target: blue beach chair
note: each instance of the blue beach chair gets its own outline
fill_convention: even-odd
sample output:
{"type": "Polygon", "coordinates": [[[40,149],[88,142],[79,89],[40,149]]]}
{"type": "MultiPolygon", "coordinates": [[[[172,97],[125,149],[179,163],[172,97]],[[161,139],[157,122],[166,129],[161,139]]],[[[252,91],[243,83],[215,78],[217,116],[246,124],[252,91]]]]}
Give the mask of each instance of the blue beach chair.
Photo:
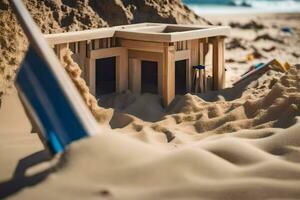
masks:
{"type": "Polygon", "coordinates": [[[54,154],[62,151],[72,142],[77,140],[100,132],[98,125],[96,121],[82,99],[74,84],[60,63],[54,52],[50,47],[37,26],[34,22],[21,0],[10,0],[11,4],[30,43],[30,45],[26,55],[17,74],[15,84],[22,101],[33,119],[41,131],[40,137],[47,146],[54,154]]]}

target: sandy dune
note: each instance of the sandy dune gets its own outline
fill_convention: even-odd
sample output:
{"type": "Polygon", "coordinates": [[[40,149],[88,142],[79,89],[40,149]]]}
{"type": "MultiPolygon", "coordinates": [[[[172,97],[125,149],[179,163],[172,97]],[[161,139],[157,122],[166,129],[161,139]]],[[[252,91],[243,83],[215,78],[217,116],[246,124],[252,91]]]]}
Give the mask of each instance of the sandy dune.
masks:
{"type": "MultiPolygon", "coordinates": [[[[73,143],[67,151],[48,161],[47,153],[43,151],[27,156],[28,162],[25,168],[16,173],[14,178],[0,184],[3,195],[8,195],[27,185],[35,185],[14,195],[11,199],[69,199],[84,198],[95,199],[101,197],[111,199],[195,199],[200,197],[211,199],[269,199],[300,198],[300,125],[299,92],[300,66],[295,66],[286,74],[271,71],[248,84],[241,97],[231,101],[220,100],[216,102],[208,102],[199,97],[188,94],[179,98],[169,109],[169,115],[165,115],[163,119],[155,123],[145,122],[129,114],[116,114],[110,122],[121,127],[112,130],[104,127],[105,121],[100,120],[100,124],[103,128],[103,134],[73,143]],[[254,90],[258,90],[257,94],[253,94],[254,90]],[[271,82],[276,79],[276,83],[271,82]]],[[[1,154],[2,160],[10,160],[4,157],[5,149],[1,154]]],[[[230,90],[219,93],[225,96],[230,90]]],[[[7,106],[4,100],[4,108],[7,106]]]]}
{"type": "Polygon", "coordinates": [[[57,171],[52,174],[42,183],[17,195],[12,199],[70,199],[83,198],[96,199],[101,197],[111,199],[196,199],[200,197],[212,199],[260,199],[264,198],[281,199],[294,197],[295,199],[300,197],[300,170],[299,163],[300,151],[299,147],[300,143],[298,131],[299,124],[284,131],[279,129],[269,129],[262,131],[249,131],[223,135],[196,142],[183,148],[171,151],[165,150],[134,140],[122,135],[107,133],[101,136],[81,141],[73,145],[59,160],[55,166],[57,171]]]}

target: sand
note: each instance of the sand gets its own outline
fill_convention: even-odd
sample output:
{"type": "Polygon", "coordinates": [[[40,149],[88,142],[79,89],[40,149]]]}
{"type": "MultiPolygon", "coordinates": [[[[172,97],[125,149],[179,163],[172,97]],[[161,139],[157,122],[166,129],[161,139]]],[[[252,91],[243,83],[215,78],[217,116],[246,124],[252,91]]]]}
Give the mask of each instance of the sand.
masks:
{"type": "Polygon", "coordinates": [[[300,41],[299,37],[300,29],[299,25],[300,17],[299,13],[278,14],[274,13],[275,14],[254,14],[250,15],[245,14],[235,15],[226,15],[204,16],[214,24],[230,25],[233,26],[227,45],[226,57],[227,63],[226,63],[228,70],[233,72],[228,81],[232,83],[235,80],[244,72],[245,68],[249,68],[252,64],[256,64],[260,62],[265,62],[273,58],[275,58],[282,62],[286,62],[287,61],[292,64],[298,64],[300,61],[300,41]],[[246,62],[246,58],[248,54],[254,54],[256,55],[256,59],[246,62]],[[281,29],[286,27],[290,28],[292,34],[281,31],[281,29]]]}
{"type": "Polygon", "coordinates": [[[167,109],[162,109],[159,96],[149,94],[135,95],[128,91],[118,95],[113,95],[99,100],[92,96],[80,76],[80,69],[71,59],[70,52],[65,56],[63,64],[103,131],[100,135],[75,142],[62,154],[51,157],[43,147],[36,134],[31,132],[32,126],[27,118],[14,88],[7,89],[3,95],[0,113],[0,198],[17,199],[300,199],[300,70],[299,59],[294,56],[299,50],[299,15],[290,14],[272,15],[260,16],[242,16],[237,21],[235,16],[221,17],[207,17],[214,23],[237,23],[230,40],[239,38],[246,43],[245,48],[233,48],[227,51],[226,58],[235,60],[227,63],[227,89],[217,92],[212,92],[200,95],[187,94],[183,96],[178,96],[167,109]],[[254,78],[237,87],[230,88],[231,84],[253,63],[264,61],[275,57],[295,65],[286,73],[271,70],[259,77],[254,78]],[[293,35],[281,37],[281,26],[286,18],[294,31],[293,35]],[[245,61],[246,55],[254,49],[265,56],[251,61],[245,61]],[[263,24],[264,28],[243,29],[252,19],[258,24],[263,24]],[[284,42],[265,40],[253,40],[264,33],[284,42]],[[262,49],[273,45],[277,48],[269,53],[262,49]],[[272,23],[276,23],[278,27],[272,27],[272,23]]]}
{"type": "MultiPolygon", "coordinates": [[[[19,163],[13,178],[1,183],[1,194],[7,195],[12,194],[11,199],[138,199],[214,199],[298,199],[300,195],[300,140],[299,105],[300,99],[299,90],[300,66],[297,66],[281,77],[275,85],[267,91],[265,97],[251,103],[252,111],[261,111],[253,118],[245,112],[246,103],[226,111],[219,105],[210,108],[200,105],[206,103],[199,98],[188,94],[188,102],[180,103],[172,109],[178,114],[168,115],[159,124],[146,123],[136,119],[124,129],[117,129],[111,130],[104,128],[101,135],[75,142],[63,153],[47,161],[48,157],[37,142],[36,136],[24,135],[20,133],[10,134],[18,137],[19,143],[14,139],[8,140],[9,136],[1,133],[1,138],[6,140],[5,145],[1,145],[1,160],[8,161],[13,159],[2,156],[9,151],[11,156],[18,159],[25,156],[19,163]],[[220,126],[212,133],[197,133],[190,123],[201,123],[201,118],[194,115],[209,115],[208,125],[210,120],[216,120],[220,126]],[[246,128],[231,132],[227,131],[219,135],[218,129],[222,128],[222,124],[232,126],[230,122],[224,123],[227,119],[232,119],[233,124],[244,125],[256,120],[273,124],[258,127],[246,128]],[[26,156],[27,144],[23,142],[27,140],[31,136],[32,152],[26,156]],[[184,116],[182,122],[175,120],[178,115],[184,116]],[[219,112],[212,108],[219,108],[219,112]],[[174,138],[170,140],[170,133],[174,138]],[[15,192],[22,188],[20,192],[15,192]]],[[[5,174],[13,170],[12,163],[5,163],[5,174]]],[[[10,106],[4,103],[3,108],[10,106]]],[[[218,104],[205,102],[211,105],[218,104]]],[[[265,76],[260,78],[267,80],[265,76]]]]}

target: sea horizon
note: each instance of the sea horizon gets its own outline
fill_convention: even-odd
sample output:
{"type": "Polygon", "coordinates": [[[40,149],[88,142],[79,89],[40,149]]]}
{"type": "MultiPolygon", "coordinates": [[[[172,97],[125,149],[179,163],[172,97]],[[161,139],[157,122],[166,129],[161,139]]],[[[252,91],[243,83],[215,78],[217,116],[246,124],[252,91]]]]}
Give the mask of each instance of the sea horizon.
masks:
{"type": "Polygon", "coordinates": [[[262,13],[294,13],[300,12],[300,0],[183,0],[184,3],[195,12],[200,15],[219,14],[241,14],[262,13]]]}

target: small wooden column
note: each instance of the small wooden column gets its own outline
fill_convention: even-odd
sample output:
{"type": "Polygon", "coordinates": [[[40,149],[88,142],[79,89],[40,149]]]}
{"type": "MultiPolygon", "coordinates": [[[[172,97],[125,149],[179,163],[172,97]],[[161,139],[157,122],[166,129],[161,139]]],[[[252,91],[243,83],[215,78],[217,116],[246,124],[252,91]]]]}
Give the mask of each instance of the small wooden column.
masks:
{"type": "MultiPolygon", "coordinates": [[[[199,64],[205,66],[206,66],[206,56],[209,50],[209,47],[208,38],[202,38],[200,39],[199,40],[199,64]]],[[[201,92],[206,92],[208,88],[207,87],[207,76],[206,71],[207,69],[204,70],[203,70],[200,72],[199,70],[199,78],[200,84],[201,92]],[[202,78],[202,82],[201,80],[202,78]]]]}
{"type": "Polygon", "coordinates": [[[207,46],[209,45],[208,42],[208,38],[201,38],[203,39],[199,39],[199,64],[206,66],[205,65],[205,59],[208,52],[209,47],[207,46]]]}
{"type": "MultiPolygon", "coordinates": [[[[89,86],[90,92],[91,94],[96,95],[96,79],[95,75],[96,69],[96,63],[95,59],[90,58],[90,54],[92,49],[92,44],[91,40],[89,40],[85,42],[85,51],[86,53],[85,58],[85,63],[86,63],[84,76],[88,86],[89,86]]],[[[81,49],[80,50],[81,52],[81,49]]]]}
{"type": "Polygon", "coordinates": [[[79,43],[79,56],[80,58],[78,64],[82,70],[82,77],[85,78],[86,76],[86,65],[87,53],[86,48],[87,44],[86,46],[86,41],[82,41],[80,42],[79,43]]]}
{"type": "Polygon", "coordinates": [[[191,58],[190,58],[186,60],[186,90],[187,92],[191,92],[192,86],[192,71],[191,58]]]}
{"type": "Polygon", "coordinates": [[[122,92],[128,89],[128,50],[124,48],[122,50],[120,55],[116,57],[116,92],[122,92]]]}
{"type": "Polygon", "coordinates": [[[93,59],[87,58],[86,75],[86,80],[88,85],[90,89],[90,93],[94,95],[96,95],[96,76],[95,78],[96,70],[96,66],[95,59],[93,59]]]}
{"type": "Polygon", "coordinates": [[[63,61],[63,58],[66,54],[66,52],[69,47],[68,43],[61,43],[63,44],[58,44],[55,46],[55,50],[58,57],[60,61],[63,61]]]}
{"type": "Polygon", "coordinates": [[[224,88],[225,84],[225,79],[224,52],[224,37],[214,37],[213,39],[212,37],[213,51],[213,90],[218,90],[224,88]]]}
{"type": "Polygon", "coordinates": [[[162,83],[163,87],[162,89],[163,97],[163,104],[164,106],[168,106],[174,98],[175,96],[175,50],[174,43],[164,43],[163,62],[163,71],[162,69],[163,77],[162,83]]]}
{"type": "Polygon", "coordinates": [[[137,59],[129,59],[129,89],[135,94],[140,94],[141,92],[141,60],[137,59]]]}
{"type": "Polygon", "coordinates": [[[162,96],[163,94],[162,88],[163,88],[163,65],[164,67],[163,60],[163,54],[161,54],[161,55],[158,61],[157,60],[158,66],[158,95],[162,96]]]}
{"type": "Polygon", "coordinates": [[[189,72],[190,74],[189,78],[190,77],[188,81],[190,82],[189,85],[190,85],[189,92],[191,91],[193,83],[192,83],[194,75],[194,71],[193,71],[192,67],[198,65],[199,63],[199,39],[195,39],[193,40],[189,40],[188,43],[188,48],[190,51],[190,68],[189,72]]]}

